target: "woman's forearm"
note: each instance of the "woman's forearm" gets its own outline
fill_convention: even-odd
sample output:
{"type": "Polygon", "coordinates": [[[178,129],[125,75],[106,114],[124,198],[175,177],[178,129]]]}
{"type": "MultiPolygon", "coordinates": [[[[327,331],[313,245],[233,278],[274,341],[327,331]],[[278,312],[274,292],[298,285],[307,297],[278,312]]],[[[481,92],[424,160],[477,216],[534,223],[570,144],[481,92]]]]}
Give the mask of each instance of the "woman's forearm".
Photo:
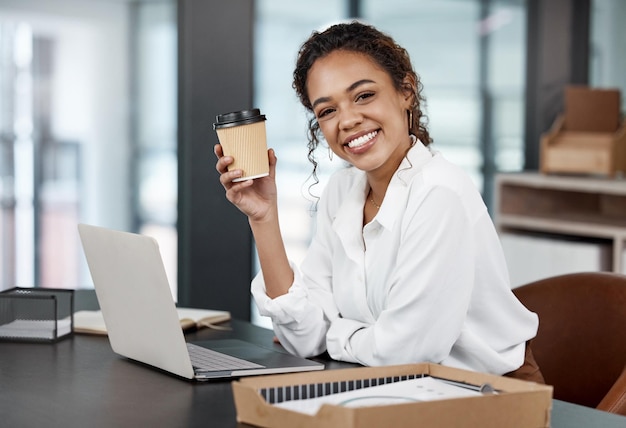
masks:
{"type": "Polygon", "coordinates": [[[293,282],[294,274],[287,257],[283,239],[281,233],[277,214],[268,219],[261,221],[254,221],[250,220],[250,226],[254,236],[267,294],[271,299],[287,293],[293,282]]]}

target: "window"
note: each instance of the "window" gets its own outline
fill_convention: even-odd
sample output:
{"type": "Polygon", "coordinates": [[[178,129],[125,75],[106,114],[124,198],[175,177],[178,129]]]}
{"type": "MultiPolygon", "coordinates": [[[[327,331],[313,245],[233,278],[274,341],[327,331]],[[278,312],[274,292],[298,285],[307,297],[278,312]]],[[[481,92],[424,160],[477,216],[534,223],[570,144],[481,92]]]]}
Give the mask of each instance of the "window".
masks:
{"type": "Polygon", "coordinates": [[[76,223],[83,222],[124,230],[150,232],[161,241],[167,266],[175,266],[175,236],[176,192],[176,10],[174,1],[134,2],[79,0],[22,0],[0,6],[0,290],[16,286],[34,286],[72,288],[89,287],[91,283],[78,238],[76,223]]]}
{"type": "Polygon", "coordinates": [[[490,205],[493,177],[497,171],[514,171],[522,169],[523,157],[526,1],[422,0],[408,4],[399,0],[391,0],[383,3],[372,0],[364,0],[362,9],[364,19],[390,34],[409,51],[415,69],[421,77],[427,102],[426,107],[434,149],[442,152],[444,156],[467,171],[483,194],[486,203],[490,205]]]}
{"type": "Polygon", "coordinates": [[[593,0],[591,14],[591,38],[590,67],[590,85],[596,87],[621,89],[622,112],[626,112],[626,59],[623,54],[624,50],[624,41],[626,41],[626,29],[623,24],[626,17],[626,3],[622,0],[593,0]]]}

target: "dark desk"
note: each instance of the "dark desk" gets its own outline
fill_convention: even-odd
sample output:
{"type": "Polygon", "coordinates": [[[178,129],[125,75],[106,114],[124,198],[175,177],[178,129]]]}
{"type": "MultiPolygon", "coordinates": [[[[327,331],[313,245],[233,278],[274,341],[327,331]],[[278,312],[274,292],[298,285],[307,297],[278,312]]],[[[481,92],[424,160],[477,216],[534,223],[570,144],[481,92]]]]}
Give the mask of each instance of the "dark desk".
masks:
{"type": "MultiPolygon", "coordinates": [[[[76,335],[55,344],[35,344],[0,342],[0,426],[13,427],[193,427],[245,427],[236,421],[230,382],[193,383],[122,358],[113,353],[106,337],[76,335]]],[[[626,418],[554,400],[553,419],[554,428],[626,427],[626,418]]],[[[272,331],[234,320],[231,331],[202,330],[188,335],[188,340],[234,337],[266,345],[272,342],[272,331]]],[[[328,369],[348,367],[353,365],[325,360],[328,369]]]]}

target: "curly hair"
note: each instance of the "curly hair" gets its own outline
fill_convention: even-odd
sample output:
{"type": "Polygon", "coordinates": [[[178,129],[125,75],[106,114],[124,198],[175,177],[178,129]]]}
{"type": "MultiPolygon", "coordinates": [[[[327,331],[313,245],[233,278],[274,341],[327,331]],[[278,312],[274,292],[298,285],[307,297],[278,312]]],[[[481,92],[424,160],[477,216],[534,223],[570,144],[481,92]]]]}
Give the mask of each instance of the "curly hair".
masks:
{"type": "MultiPolygon", "coordinates": [[[[423,86],[419,77],[413,69],[408,52],[394,41],[391,37],[372,26],[356,21],[351,22],[333,25],[321,32],[316,31],[304,42],[299,51],[293,76],[293,86],[303,106],[312,114],[313,110],[308,94],[307,87],[308,72],[316,61],[337,50],[342,50],[365,54],[381,67],[390,76],[396,90],[403,92],[410,92],[413,96],[410,118],[412,118],[409,133],[415,135],[425,146],[433,143],[427,128],[427,119],[421,107],[425,104],[425,98],[422,94],[423,86]],[[407,77],[414,85],[406,82],[407,77]]],[[[314,155],[314,150],[318,147],[320,138],[320,128],[316,118],[312,116],[309,120],[308,127],[308,159],[313,165],[313,177],[316,178],[317,164],[314,155]]]]}

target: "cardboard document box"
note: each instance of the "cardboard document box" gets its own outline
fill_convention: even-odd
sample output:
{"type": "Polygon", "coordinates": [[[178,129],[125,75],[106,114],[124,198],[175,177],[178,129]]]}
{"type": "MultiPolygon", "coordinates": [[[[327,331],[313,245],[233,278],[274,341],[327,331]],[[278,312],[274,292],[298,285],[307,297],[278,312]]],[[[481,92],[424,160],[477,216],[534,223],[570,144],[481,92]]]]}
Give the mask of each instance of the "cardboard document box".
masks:
{"type": "Polygon", "coordinates": [[[552,387],[510,378],[446,367],[430,363],[380,367],[367,367],[281,375],[253,377],[237,380],[232,383],[238,422],[264,427],[336,428],[413,427],[434,427],[443,428],[463,426],[480,428],[495,427],[520,428],[549,427],[552,401],[552,387]],[[393,387],[406,380],[421,377],[432,377],[458,383],[471,389],[487,385],[489,390],[468,397],[436,399],[432,401],[422,401],[412,400],[390,404],[362,405],[322,404],[315,413],[309,414],[283,407],[278,403],[322,397],[326,399],[342,391],[364,391],[383,384],[393,387]]]}
{"type": "Polygon", "coordinates": [[[542,134],[540,144],[540,170],[544,173],[581,174],[613,176],[626,174],[626,121],[621,121],[620,106],[620,91],[609,89],[594,89],[584,86],[568,86],[565,90],[565,111],[555,121],[550,130],[542,134]]]}

